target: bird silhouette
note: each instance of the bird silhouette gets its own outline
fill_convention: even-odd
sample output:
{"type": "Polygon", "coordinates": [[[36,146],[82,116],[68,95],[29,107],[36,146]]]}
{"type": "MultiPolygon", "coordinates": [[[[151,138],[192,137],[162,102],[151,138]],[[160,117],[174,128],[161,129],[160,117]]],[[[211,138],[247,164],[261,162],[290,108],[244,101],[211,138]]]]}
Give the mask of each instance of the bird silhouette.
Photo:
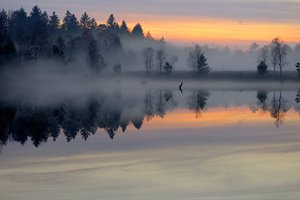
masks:
{"type": "Polygon", "coordinates": [[[182,86],[183,86],[183,82],[181,82],[180,86],[179,84],[179,89],[181,93],[183,93],[182,86]]]}

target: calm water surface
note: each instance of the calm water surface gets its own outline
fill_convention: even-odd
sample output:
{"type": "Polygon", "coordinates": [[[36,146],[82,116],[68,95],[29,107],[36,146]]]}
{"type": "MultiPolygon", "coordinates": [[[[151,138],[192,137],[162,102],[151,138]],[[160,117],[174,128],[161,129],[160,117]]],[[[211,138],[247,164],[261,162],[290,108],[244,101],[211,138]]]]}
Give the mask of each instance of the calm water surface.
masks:
{"type": "Polygon", "coordinates": [[[0,200],[21,200],[42,199],[46,200],[103,199],[212,199],[228,200],[235,199],[267,199],[300,199],[300,92],[295,90],[287,91],[270,91],[260,90],[242,91],[192,90],[181,92],[173,90],[144,90],[135,90],[104,92],[98,91],[88,95],[59,98],[22,98],[13,101],[8,98],[2,98],[0,105],[1,132],[0,175],[0,200]]]}

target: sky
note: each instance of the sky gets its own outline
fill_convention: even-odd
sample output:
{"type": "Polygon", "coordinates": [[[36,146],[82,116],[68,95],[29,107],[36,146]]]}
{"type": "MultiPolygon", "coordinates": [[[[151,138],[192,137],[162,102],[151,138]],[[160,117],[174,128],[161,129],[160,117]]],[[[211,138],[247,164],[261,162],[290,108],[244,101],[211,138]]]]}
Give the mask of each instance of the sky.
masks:
{"type": "Polygon", "coordinates": [[[34,5],[38,5],[49,13],[55,10],[62,19],[67,9],[76,14],[78,18],[85,11],[99,22],[104,23],[108,17],[112,12],[116,17],[117,21],[121,22],[124,18],[131,28],[137,22],[142,23],[145,33],[149,30],[154,37],[158,38],[163,37],[168,41],[179,44],[195,43],[237,45],[251,44],[252,42],[265,43],[269,42],[275,37],[280,37],[287,42],[292,43],[300,42],[300,0],[245,0],[241,1],[235,0],[187,0],[183,1],[175,0],[146,0],[142,1],[138,0],[113,0],[109,1],[99,0],[59,0],[11,0],[7,1],[1,0],[0,6],[6,10],[17,9],[24,6],[28,13],[34,5]]]}

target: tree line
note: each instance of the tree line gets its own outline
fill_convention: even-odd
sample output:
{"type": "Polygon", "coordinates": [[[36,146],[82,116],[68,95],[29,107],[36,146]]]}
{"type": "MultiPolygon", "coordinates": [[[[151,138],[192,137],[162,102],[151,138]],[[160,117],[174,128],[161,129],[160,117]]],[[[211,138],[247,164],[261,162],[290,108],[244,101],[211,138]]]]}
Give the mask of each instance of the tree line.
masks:
{"type": "MultiPolygon", "coordinates": [[[[269,70],[269,65],[271,65],[272,69],[272,70],[275,74],[278,68],[279,68],[280,75],[282,74],[283,68],[289,64],[287,59],[289,48],[290,48],[287,43],[285,43],[282,39],[278,38],[274,38],[270,44],[264,46],[260,49],[258,57],[258,61],[257,72],[262,75],[268,74],[269,70]]],[[[295,64],[298,75],[300,75],[300,69],[298,69],[300,64],[298,63],[296,64],[295,64]]]]}
{"type": "MultiPolygon", "coordinates": [[[[42,11],[38,6],[34,6],[28,14],[23,8],[12,11],[7,11],[3,9],[0,12],[0,67],[6,64],[16,65],[15,64],[35,62],[38,60],[49,60],[54,61],[65,66],[78,62],[79,59],[84,60],[91,71],[98,73],[102,71],[110,65],[115,73],[119,74],[122,70],[122,62],[117,60],[109,64],[104,54],[117,54],[123,51],[123,46],[121,38],[126,38],[149,41],[153,42],[153,45],[147,46],[143,49],[142,55],[144,66],[144,70],[148,73],[155,71],[160,73],[169,74],[174,70],[174,65],[178,62],[178,57],[170,55],[166,52],[165,43],[163,38],[157,40],[153,38],[149,31],[145,34],[141,24],[138,23],[130,30],[125,20],[119,25],[113,14],[109,16],[105,24],[97,24],[97,21],[85,12],[78,19],[74,13],[66,11],[65,15],[61,21],[57,14],[53,11],[50,16],[46,11],[42,11]]],[[[279,70],[280,75],[288,63],[287,57],[290,47],[281,38],[274,38],[269,45],[266,45],[259,49],[257,71],[261,75],[265,75],[272,70],[275,73],[279,70]]],[[[208,64],[208,60],[205,54],[205,48],[195,44],[190,50],[188,54],[187,67],[194,72],[198,74],[208,74],[212,69],[208,64]]],[[[122,56],[132,60],[136,56],[134,52],[130,51],[122,56]]],[[[300,78],[300,62],[295,64],[297,72],[300,78]]],[[[250,49],[257,49],[258,45],[255,42],[250,49]]]]}
{"type": "MultiPolygon", "coordinates": [[[[105,52],[119,52],[122,48],[121,37],[123,36],[134,39],[148,40],[155,41],[149,32],[145,34],[141,24],[137,23],[131,31],[123,19],[121,26],[117,23],[113,14],[109,16],[105,24],[99,24],[84,11],[79,20],[71,11],[67,11],[64,17],[61,21],[54,11],[49,17],[47,11],[42,11],[38,6],[34,6],[28,15],[23,8],[13,11],[7,11],[3,9],[0,12],[0,66],[9,63],[24,63],[33,62],[39,60],[45,60],[52,59],[65,65],[76,62],[76,58],[80,52],[86,60],[92,70],[96,72],[102,71],[106,66],[106,62],[102,54],[105,52]]],[[[116,64],[116,71],[120,71],[120,66],[116,64]]]]}

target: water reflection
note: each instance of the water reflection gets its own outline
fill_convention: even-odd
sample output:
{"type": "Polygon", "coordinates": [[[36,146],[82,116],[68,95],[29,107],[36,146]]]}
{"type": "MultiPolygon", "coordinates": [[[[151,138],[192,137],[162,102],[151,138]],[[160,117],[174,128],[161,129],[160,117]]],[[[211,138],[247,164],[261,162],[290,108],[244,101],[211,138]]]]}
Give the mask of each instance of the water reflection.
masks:
{"type": "Polygon", "coordinates": [[[298,105],[300,102],[300,90],[299,90],[296,96],[296,99],[295,100],[298,105]]]}
{"type": "Polygon", "coordinates": [[[282,96],[282,91],[278,91],[278,92],[275,91],[271,92],[271,99],[269,96],[267,91],[261,90],[257,92],[257,97],[258,101],[257,104],[258,108],[265,112],[269,112],[271,116],[275,119],[275,124],[278,128],[279,127],[283,124],[284,120],[285,114],[289,109],[289,104],[288,106],[289,101],[282,96]]]}
{"type": "MultiPolygon", "coordinates": [[[[65,99],[56,104],[50,104],[11,103],[3,101],[0,104],[0,141],[1,145],[5,145],[10,140],[24,144],[27,140],[31,140],[32,144],[37,147],[41,144],[48,141],[50,137],[54,142],[60,134],[63,134],[68,142],[74,139],[79,135],[85,140],[90,136],[95,134],[98,129],[103,130],[112,140],[120,129],[124,133],[129,125],[137,129],[141,129],[145,120],[150,122],[155,117],[163,118],[174,109],[180,110],[186,108],[195,113],[197,118],[202,118],[201,113],[206,112],[211,108],[219,107],[226,108],[231,101],[240,96],[245,96],[240,102],[232,105],[233,107],[243,105],[247,105],[254,112],[260,111],[267,114],[273,118],[275,123],[276,127],[280,127],[284,122],[286,116],[291,108],[300,113],[300,108],[299,104],[300,92],[270,91],[261,90],[254,92],[235,92],[236,96],[228,94],[231,100],[223,99],[225,94],[230,92],[200,90],[192,91],[188,91],[183,94],[169,90],[149,90],[132,93],[117,90],[111,93],[100,93],[94,94],[84,100],[78,101],[75,99],[65,99]],[[248,96],[250,94],[255,100],[254,104],[248,96]],[[290,95],[296,93],[296,98],[290,95]],[[287,97],[283,94],[286,93],[287,97]]],[[[184,118],[176,120],[172,123],[177,123],[184,118]]],[[[231,114],[228,110],[228,117],[231,114]]]]}
{"type": "Polygon", "coordinates": [[[201,113],[201,111],[205,109],[207,105],[207,101],[210,95],[209,91],[205,90],[198,90],[194,92],[193,93],[193,94],[188,97],[187,102],[189,109],[195,112],[196,113],[196,117],[199,117],[201,113]]]}

